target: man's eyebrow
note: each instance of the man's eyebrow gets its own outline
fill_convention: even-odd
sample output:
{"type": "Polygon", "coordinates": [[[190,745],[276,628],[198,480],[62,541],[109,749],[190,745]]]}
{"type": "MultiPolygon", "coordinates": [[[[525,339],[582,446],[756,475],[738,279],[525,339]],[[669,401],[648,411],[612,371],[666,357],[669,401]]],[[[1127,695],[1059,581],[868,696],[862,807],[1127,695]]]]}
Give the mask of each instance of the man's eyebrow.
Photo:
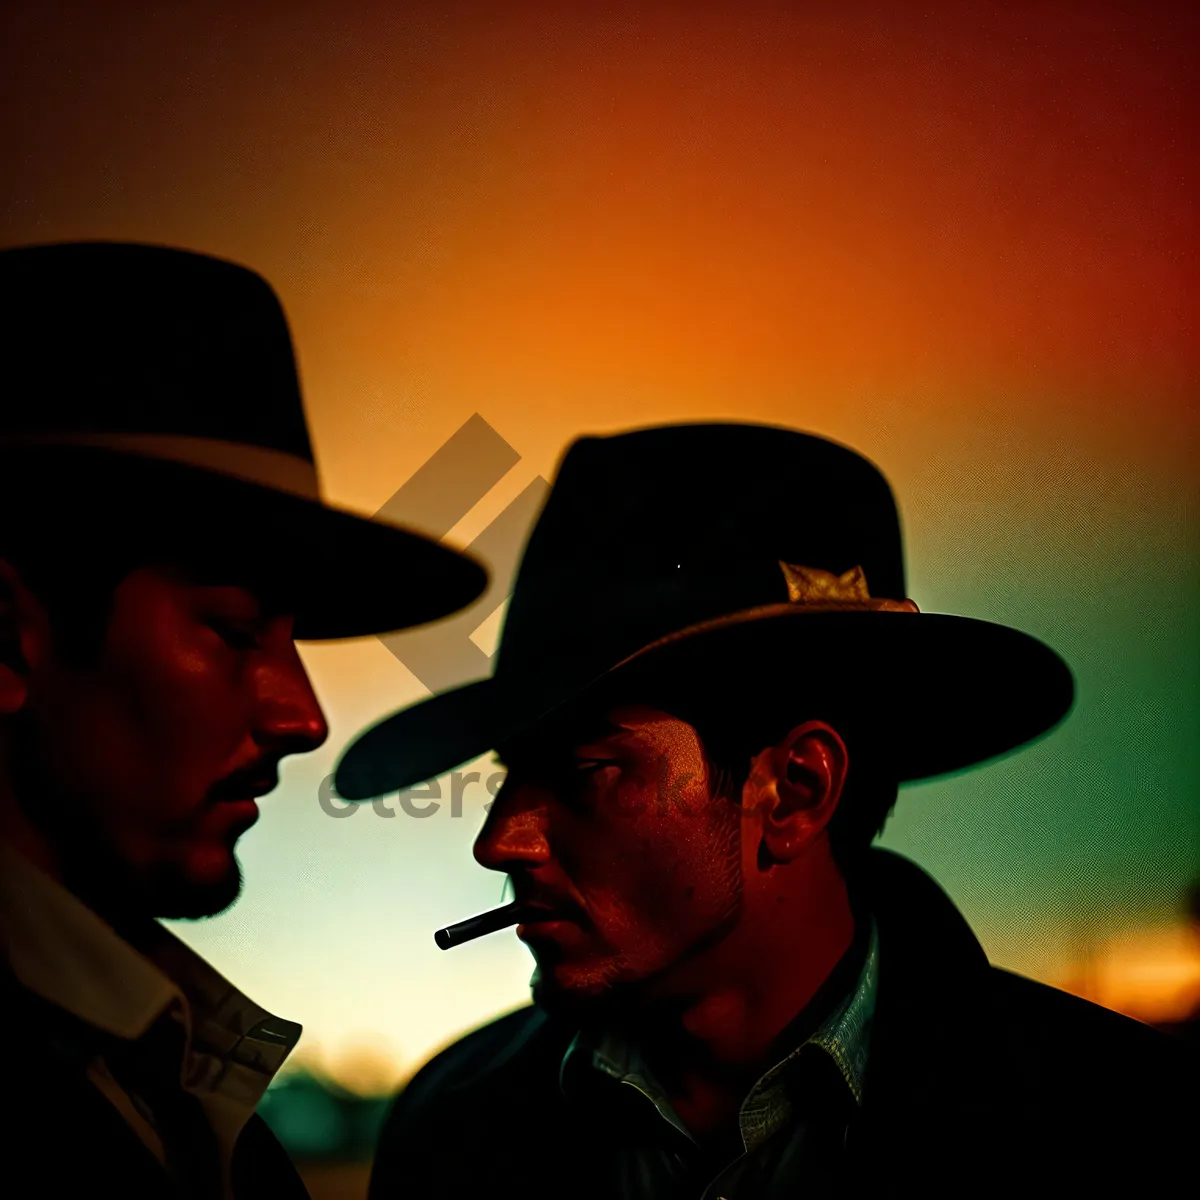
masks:
{"type": "Polygon", "coordinates": [[[256,620],[266,620],[281,615],[294,615],[296,603],[279,589],[247,575],[223,571],[194,572],[190,570],[180,576],[181,581],[185,586],[199,593],[226,592],[232,591],[248,596],[253,604],[256,620]]]}
{"type": "Polygon", "coordinates": [[[632,732],[628,729],[606,718],[599,718],[577,729],[570,739],[574,744],[585,744],[617,735],[632,732]]]}
{"type": "Polygon", "coordinates": [[[247,611],[253,621],[265,621],[279,611],[269,600],[260,593],[237,583],[193,583],[189,585],[199,595],[213,602],[219,597],[223,599],[228,598],[236,601],[239,611],[243,603],[247,605],[247,611]]]}
{"type": "Polygon", "coordinates": [[[527,742],[515,742],[504,749],[496,748],[493,753],[493,761],[499,766],[509,768],[513,759],[536,760],[568,752],[571,747],[589,744],[599,739],[630,731],[604,717],[596,717],[578,725],[563,726],[527,742]]]}

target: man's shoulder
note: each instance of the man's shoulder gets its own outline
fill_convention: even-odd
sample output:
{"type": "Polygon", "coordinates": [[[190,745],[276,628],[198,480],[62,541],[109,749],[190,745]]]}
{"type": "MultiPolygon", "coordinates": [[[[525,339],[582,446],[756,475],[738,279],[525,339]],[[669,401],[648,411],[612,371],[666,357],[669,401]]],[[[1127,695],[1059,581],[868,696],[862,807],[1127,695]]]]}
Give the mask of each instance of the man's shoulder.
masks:
{"type": "Polygon", "coordinates": [[[1131,1081],[1162,1085],[1157,1094],[1169,1094],[1195,1053],[1184,1043],[1138,1021],[1058,989],[988,963],[983,947],[943,889],[917,865],[891,851],[873,850],[864,883],[871,889],[880,926],[881,956],[891,966],[881,988],[881,1007],[893,1012],[899,994],[899,1011],[910,1019],[924,1019],[929,1012],[940,1011],[939,1025],[965,1050],[970,1049],[995,1066],[996,1078],[1065,1097],[1078,1093],[1085,1108],[1088,1095],[1110,1095],[1131,1081]]]}
{"type": "Polygon", "coordinates": [[[1043,1031],[1053,1036],[1064,1049],[1078,1045],[1105,1046],[1116,1052],[1142,1056],[1172,1055],[1177,1046],[1176,1042],[1152,1026],[1047,984],[1039,982],[1010,970],[992,965],[990,969],[992,991],[999,1009],[1014,1020],[1034,1031],[1043,1031]]]}
{"type": "Polygon", "coordinates": [[[572,1034],[554,1025],[539,1008],[528,1006],[505,1015],[453,1042],[423,1066],[394,1100],[381,1131],[372,1172],[370,1197],[388,1197],[426,1191],[445,1196],[476,1196],[480,1190],[479,1163],[497,1178],[515,1177],[528,1167],[524,1132],[536,1129],[551,1155],[563,1148],[557,1072],[572,1034]]]}
{"type": "Polygon", "coordinates": [[[553,1025],[539,1007],[528,1005],[500,1017],[458,1039],[435,1055],[414,1076],[400,1094],[406,1108],[446,1099],[458,1102],[479,1092],[509,1087],[514,1078],[527,1082],[546,1075],[552,1080],[569,1042],[569,1035],[553,1025]]]}
{"type": "Polygon", "coordinates": [[[993,966],[990,970],[993,1012],[1007,1031],[1009,1043],[1018,1057],[1035,1058],[1044,1068],[1052,1065],[1055,1078],[1083,1105],[1135,1102],[1152,1106],[1196,1102],[1187,1084],[1194,1081],[1200,1061],[1192,1047],[1142,1022],[1024,976],[993,966]]]}

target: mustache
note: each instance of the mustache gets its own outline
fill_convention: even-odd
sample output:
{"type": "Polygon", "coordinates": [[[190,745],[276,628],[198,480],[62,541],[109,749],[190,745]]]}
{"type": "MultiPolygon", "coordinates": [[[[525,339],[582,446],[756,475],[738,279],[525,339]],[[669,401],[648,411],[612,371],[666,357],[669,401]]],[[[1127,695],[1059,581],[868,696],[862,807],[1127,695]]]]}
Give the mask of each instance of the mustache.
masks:
{"type": "Polygon", "coordinates": [[[232,772],[212,786],[208,793],[208,801],[213,804],[225,801],[260,796],[274,790],[279,785],[278,759],[263,760],[232,772]]]}

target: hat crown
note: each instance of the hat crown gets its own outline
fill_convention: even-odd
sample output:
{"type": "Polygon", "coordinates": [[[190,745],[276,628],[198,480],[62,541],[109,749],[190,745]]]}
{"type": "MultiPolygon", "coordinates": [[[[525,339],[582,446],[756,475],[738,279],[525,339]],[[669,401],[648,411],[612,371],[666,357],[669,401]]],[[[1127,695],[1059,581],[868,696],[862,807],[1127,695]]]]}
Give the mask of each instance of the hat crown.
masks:
{"type": "Polygon", "coordinates": [[[5,403],[0,406],[0,436],[104,434],[150,434],[211,439],[283,452],[312,464],[313,454],[304,415],[291,339],[283,310],[269,284],[253,270],[204,254],[162,246],[115,242],[79,242],[20,247],[0,252],[0,351],[8,367],[5,403]]]}
{"type": "Polygon", "coordinates": [[[758,606],[788,602],[790,588],[781,561],[840,575],[861,566],[872,596],[903,599],[905,587],[901,534],[895,502],[885,478],[871,462],[848,448],[816,436],[764,425],[713,424],[669,426],[577,440],[566,454],[544,510],[529,539],[510,602],[497,659],[497,676],[566,654],[600,671],[653,641],[695,623],[758,606]]]}
{"type": "Polygon", "coordinates": [[[7,367],[0,423],[0,512],[5,518],[5,553],[59,558],[72,571],[171,559],[199,564],[264,589],[295,618],[293,633],[302,640],[364,636],[426,623],[464,607],[483,592],[487,576],[479,564],[421,534],[357,516],[322,501],[290,336],[281,304],[265,279],[245,267],[191,251],[141,243],[84,242],[22,247],[0,252],[0,352],[7,367]]]}

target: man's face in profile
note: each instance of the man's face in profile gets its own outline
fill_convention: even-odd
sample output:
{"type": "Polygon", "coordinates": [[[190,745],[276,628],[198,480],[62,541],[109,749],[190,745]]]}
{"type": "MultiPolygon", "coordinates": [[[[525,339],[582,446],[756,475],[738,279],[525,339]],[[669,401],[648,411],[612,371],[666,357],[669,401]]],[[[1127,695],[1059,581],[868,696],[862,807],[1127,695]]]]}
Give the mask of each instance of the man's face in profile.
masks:
{"type": "Polygon", "coordinates": [[[737,918],[741,903],[740,812],[734,800],[711,795],[709,773],[697,732],[691,725],[657,708],[621,706],[499,750],[508,773],[474,849],[480,864],[510,874],[517,900],[542,907],[544,918],[525,922],[517,930],[536,958],[535,997],[548,1007],[603,1001],[614,991],[654,978],[700,947],[720,938],[737,918]]]}
{"type": "Polygon", "coordinates": [[[98,653],[81,663],[62,659],[51,635],[33,640],[27,701],[15,717],[12,782],[20,805],[61,854],[64,879],[84,882],[90,896],[99,890],[128,912],[167,917],[197,917],[220,912],[237,898],[241,881],[234,843],[259,817],[255,799],[277,785],[277,764],[284,755],[316,749],[327,737],[327,725],[292,639],[292,616],[264,609],[257,592],[239,583],[201,582],[181,569],[143,566],[126,576],[115,589],[111,617],[98,653]]]}

